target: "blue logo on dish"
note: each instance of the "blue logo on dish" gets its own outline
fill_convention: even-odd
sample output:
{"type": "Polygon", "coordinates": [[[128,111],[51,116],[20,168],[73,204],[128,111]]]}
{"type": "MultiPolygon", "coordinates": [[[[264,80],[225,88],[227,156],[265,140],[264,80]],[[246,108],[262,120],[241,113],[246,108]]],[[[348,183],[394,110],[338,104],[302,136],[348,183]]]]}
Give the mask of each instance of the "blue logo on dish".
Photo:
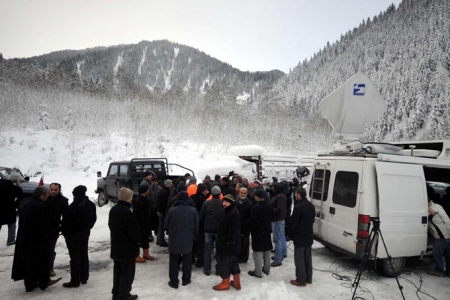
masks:
{"type": "Polygon", "coordinates": [[[363,84],[354,84],[353,95],[358,96],[364,96],[365,92],[365,86],[367,85],[363,84]]]}

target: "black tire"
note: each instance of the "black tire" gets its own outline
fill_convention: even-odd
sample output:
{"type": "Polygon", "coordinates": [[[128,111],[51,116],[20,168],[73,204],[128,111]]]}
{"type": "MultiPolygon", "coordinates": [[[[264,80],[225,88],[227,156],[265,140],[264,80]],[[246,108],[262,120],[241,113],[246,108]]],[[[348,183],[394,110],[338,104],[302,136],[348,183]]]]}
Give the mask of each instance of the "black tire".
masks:
{"type": "Polygon", "coordinates": [[[108,203],[108,199],[107,201],[105,194],[103,192],[99,192],[98,197],[98,206],[101,207],[108,203]]]}
{"type": "Polygon", "coordinates": [[[393,277],[398,276],[404,271],[406,264],[406,258],[404,257],[391,257],[393,268],[386,257],[386,259],[381,259],[380,265],[382,274],[387,277],[393,277]]]}

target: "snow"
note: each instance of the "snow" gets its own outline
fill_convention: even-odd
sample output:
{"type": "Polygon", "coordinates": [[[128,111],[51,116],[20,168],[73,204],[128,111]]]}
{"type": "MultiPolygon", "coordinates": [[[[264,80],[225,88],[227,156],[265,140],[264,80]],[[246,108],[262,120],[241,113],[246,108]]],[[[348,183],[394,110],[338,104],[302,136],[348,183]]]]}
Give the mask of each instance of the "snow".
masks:
{"type": "Polygon", "coordinates": [[[250,97],[251,96],[250,93],[244,92],[242,93],[244,94],[236,96],[236,103],[242,105],[248,104],[247,103],[247,101],[250,97]]]}
{"type": "Polygon", "coordinates": [[[143,51],[143,53],[141,61],[138,68],[138,74],[141,75],[141,72],[142,66],[145,62],[146,58],[147,45],[143,51]]]}
{"type": "Polygon", "coordinates": [[[80,61],[82,62],[77,62],[77,73],[80,77],[81,79],[81,67],[84,63],[84,61],[80,61]]]}
{"type": "Polygon", "coordinates": [[[201,93],[205,93],[204,88],[205,90],[205,85],[208,84],[208,85],[212,85],[213,81],[211,81],[209,75],[203,82],[201,87],[200,88],[201,93]]]}
{"type": "MultiPolygon", "coordinates": [[[[151,243],[150,253],[157,257],[155,261],[137,265],[132,293],[138,294],[140,299],[213,299],[268,299],[272,300],[331,299],[351,299],[352,291],[349,287],[352,283],[336,279],[330,271],[336,272],[342,276],[355,276],[360,262],[330,250],[315,242],[312,250],[314,272],[312,285],[302,288],[290,285],[289,280],[294,279],[295,269],[293,254],[293,244],[288,242],[288,256],[281,267],[272,268],[270,274],[260,279],[248,276],[247,272],[253,269],[254,265],[251,252],[249,262],[240,265],[242,290],[238,292],[232,288],[228,291],[216,292],[211,287],[221,281],[217,275],[205,276],[200,269],[193,267],[191,284],[185,287],[181,286],[176,290],[167,287],[168,277],[169,256],[166,249],[151,243]]],[[[45,173],[45,183],[56,182],[62,183],[62,193],[72,200],[71,192],[75,186],[82,184],[88,187],[87,195],[93,200],[97,197],[94,191],[96,187],[96,171],[106,172],[109,164],[112,160],[125,160],[142,153],[134,153],[131,141],[114,133],[108,138],[51,130],[40,131],[34,128],[0,132],[0,166],[17,167],[27,174],[33,174],[39,171],[45,173]]],[[[10,278],[13,259],[14,246],[6,246],[7,231],[5,225],[0,233],[0,295],[1,300],[24,299],[48,300],[65,299],[111,299],[113,265],[109,255],[109,230],[107,224],[110,205],[97,208],[98,220],[92,231],[89,243],[90,275],[88,283],[76,289],[67,289],[62,287],[62,283],[70,280],[68,252],[63,237],[58,240],[56,251],[55,272],[63,278],[60,282],[44,291],[36,290],[30,293],[25,292],[23,281],[13,282],[10,278]]],[[[205,145],[185,141],[174,143],[168,142],[161,138],[148,145],[145,153],[149,157],[158,157],[162,147],[170,162],[180,164],[195,170],[197,178],[207,166],[218,167],[225,161],[241,166],[238,159],[225,156],[217,150],[222,148],[220,144],[209,152],[204,150],[205,145]]],[[[375,272],[363,273],[361,286],[369,290],[373,295],[367,292],[358,295],[367,299],[402,299],[394,278],[379,277],[375,272]]],[[[449,278],[439,278],[426,275],[426,269],[430,268],[430,258],[425,261],[413,260],[408,269],[422,276],[423,280],[422,290],[438,299],[448,299],[448,290],[449,278]]],[[[415,274],[404,274],[399,278],[406,299],[416,299],[416,288],[407,279],[420,286],[420,277],[415,274]]],[[[253,145],[252,150],[264,150],[253,145]]],[[[38,181],[41,177],[34,177],[32,181],[38,181]]],[[[212,172],[208,175],[214,176],[216,172],[212,172]]],[[[427,299],[424,295],[420,295],[422,299],[427,299]]]]}
{"type": "Polygon", "coordinates": [[[114,77],[116,77],[119,67],[122,65],[123,61],[123,52],[122,54],[118,56],[116,64],[114,67],[113,72],[114,70],[114,77]]]}
{"type": "Polygon", "coordinates": [[[236,146],[232,147],[228,150],[230,155],[243,156],[264,156],[265,152],[263,148],[261,146],[253,145],[247,145],[243,146],[236,146]]]}

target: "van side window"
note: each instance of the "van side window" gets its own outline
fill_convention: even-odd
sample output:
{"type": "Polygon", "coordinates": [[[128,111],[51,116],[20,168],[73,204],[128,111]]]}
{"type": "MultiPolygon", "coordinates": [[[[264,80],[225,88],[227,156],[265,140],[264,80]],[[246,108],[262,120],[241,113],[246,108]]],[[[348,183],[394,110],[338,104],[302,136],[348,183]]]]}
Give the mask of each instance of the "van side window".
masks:
{"type": "Polygon", "coordinates": [[[335,182],[333,192],[333,197],[332,199],[333,203],[344,206],[352,208],[356,206],[357,195],[358,187],[359,175],[357,172],[339,171],[336,174],[335,182]]]}
{"type": "Polygon", "coordinates": [[[331,173],[328,169],[325,174],[325,178],[324,177],[324,170],[316,169],[313,174],[313,178],[311,184],[312,184],[312,188],[310,188],[310,192],[309,194],[310,198],[318,200],[321,200],[322,195],[323,191],[323,202],[327,200],[329,186],[330,176],[331,173]],[[324,190],[322,191],[323,186],[324,190]]]}

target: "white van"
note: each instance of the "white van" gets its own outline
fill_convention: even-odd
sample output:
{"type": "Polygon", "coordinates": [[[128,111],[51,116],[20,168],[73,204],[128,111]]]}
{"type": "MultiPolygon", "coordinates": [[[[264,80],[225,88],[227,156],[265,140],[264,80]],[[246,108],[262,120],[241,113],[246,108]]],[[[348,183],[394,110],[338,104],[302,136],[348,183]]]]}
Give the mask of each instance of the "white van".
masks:
{"type": "MultiPolygon", "coordinates": [[[[346,137],[335,145],[332,152],[320,155],[315,161],[308,184],[308,198],[316,207],[316,221],[314,225],[314,234],[316,239],[328,247],[356,258],[363,258],[365,246],[368,240],[373,220],[380,220],[380,229],[388,251],[392,258],[393,270],[387,260],[387,254],[381,241],[376,241],[372,248],[372,258],[378,257],[383,274],[392,277],[403,272],[407,257],[422,256],[427,252],[428,210],[427,185],[449,186],[450,180],[450,141],[403,142],[387,144],[350,141],[351,135],[363,135],[364,127],[357,129],[357,122],[348,115],[352,106],[346,103],[347,111],[341,110],[345,117],[333,118],[338,122],[333,122],[328,118],[335,131],[335,136],[346,137]],[[349,130],[345,130],[349,123],[353,124],[349,130]]],[[[355,95],[358,99],[351,99],[351,90],[358,86],[373,87],[367,77],[360,75],[353,77],[339,89],[350,89],[350,92],[338,90],[322,101],[319,105],[324,116],[333,111],[333,106],[344,97],[350,98],[343,101],[361,101],[361,95],[355,95]],[[336,101],[332,98],[337,96],[341,97],[336,101]]],[[[373,107],[369,100],[366,109],[376,114],[378,104],[373,107]]],[[[358,110],[353,112],[359,117],[365,113],[358,110]]],[[[376,92],[371,91],[371,99],[377,98],[376,92]]]]}

